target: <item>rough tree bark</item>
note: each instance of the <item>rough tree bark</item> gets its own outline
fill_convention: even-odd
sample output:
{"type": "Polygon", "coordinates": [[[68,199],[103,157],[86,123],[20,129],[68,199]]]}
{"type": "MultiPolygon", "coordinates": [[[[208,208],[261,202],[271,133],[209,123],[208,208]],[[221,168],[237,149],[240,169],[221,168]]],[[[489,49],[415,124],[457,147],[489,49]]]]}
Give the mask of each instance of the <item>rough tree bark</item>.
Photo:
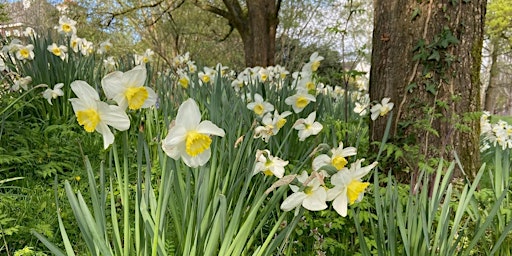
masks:
{"type": "Polygon", "coordinates": [[[230,26],[238,31],[243,41],[246,66],[250,67],[257,66],[262,66],[264,67],[274,65],[275,46],[277,26],[279,22],[278,15],[281,4],[281,0],[246,0],[245,7],[237,0],[222,0],[225,8],[220,8],[201,0],[195,0],[194,4],[202,9],[218,15],[228,20],[230,26]]]}
{"type": "MultiPolygon", "coordinates": [[[[480,110],[480,68],[486,0],[374,0],[374,23],[372,65],[370,76],[370,96],[372,101],[379,101],[385,97],[390,97],[395,104],[390,136],[394,143],[417,146],[419,155],[425,155],[429,158],[436,157],[451,159],[454,151],[458,154],[466,172],[471,173],[479,168],[479,136],[480,132],[478,114],[480,110]]],[[[386,125],[386,118],[380,118],[370,124],[370,133],[371,141],[381,141],[386,125]]],[[[419,159],[409,159],[408,164],[416,171],[419,159]]]]}

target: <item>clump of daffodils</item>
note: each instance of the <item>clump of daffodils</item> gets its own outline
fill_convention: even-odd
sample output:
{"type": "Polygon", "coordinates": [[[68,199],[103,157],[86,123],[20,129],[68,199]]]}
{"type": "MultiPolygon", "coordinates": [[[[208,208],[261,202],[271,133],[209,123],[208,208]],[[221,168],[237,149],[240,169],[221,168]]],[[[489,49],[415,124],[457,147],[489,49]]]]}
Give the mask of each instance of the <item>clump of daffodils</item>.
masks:
{"type": "MultiPolygon", "coordinates": [[[[284,211],[288,211],[295,210],[296,215],[301,207],[307,210],[314,211],[325,210],[328,206],[327,202],[332,202],[332,207],[337,213],[343,217],[347,216],[348,207],[362,200],[365,190],[371,184],[368,182],[364,182],[363,177],[367,175],[378,163],[374,162],[367,166],[363,166],[364,159],[357,159],[348,167],[348,157],[356,155],[357,150],[353,147],[348,147],[344,148],[341,141],[338,147],[327,151],[327,153],[316,156],[312,163],[312,172],[304,170],[299,174],[292,174],[283,176],[284,172],[284,168],[289,162],[273,157],[269,150],[263,151],[259,150],[256,155],[257,163],[254,170],[254,174],[262,172],[269,176],[275,176],[279,178],[266,192],[269,193],[278,187],[288,185],[292,192],[283,202],[280,207],[284,211]]],[[[325,148],[325,144],[317,148],[325,148]]]]}
{"type": "MultiPolygon", "coordinates": [[[[127,130],[130,126],[130,121],[125,109],[136,110],[153,106],[156,102],[156,93],[150,88],[144,86],[146,75],[145,67],[138,66],[124,73],[117,71],[108,74],[103,78],[101,82],[103,90],[108,99],[114,100],[119,105],[110,105],[105,102],[101,101],[97,91],[84,81],[75,81],[71,83],[71,88],[77,97],[70,99],[78,122],[88,132],[92,132],[96,131],[103,135],[104,145],[105,149],[114,142],[114,135],[110,129],[109,126],[121,131],[127,130]]],[[[51,99],[61,94],[60,89],[63,85],[59,84],[52,89],[49,89],[43,93],[51,105],[51,99]]]]}
{"type": "Polygon", "coordinates": [[[489,112],[484,112],[481,117],[480,121],[481,127],[482,145],[480,149],[482,152],[490,148],[500,146],[503,150],[508,149],[512,149],[512,125],[502,120],[500,120],[492,125],[489,120],[490,114],[489,112]]]}

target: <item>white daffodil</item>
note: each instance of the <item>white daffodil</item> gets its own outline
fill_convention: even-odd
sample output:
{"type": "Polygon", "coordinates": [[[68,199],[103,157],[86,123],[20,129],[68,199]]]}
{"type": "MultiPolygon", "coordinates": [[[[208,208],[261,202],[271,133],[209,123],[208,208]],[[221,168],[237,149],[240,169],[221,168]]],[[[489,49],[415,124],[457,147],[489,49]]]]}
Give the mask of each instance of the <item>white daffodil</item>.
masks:
{"type": "Polygon", "coordinates": [[[18,79],[15,80],[12,87],[11,86],[11,91],[17,91],[21,88],[25,90],[28,90],[28,86],[32,81],[32,77],[28,76],[24,77],[22,77],[18,79]]]}
{"type": "Polygon", "coordinates": [[[263,116],[265,113],[270,112],[274,110],[274,106],[270,103],[264,100],[262,96],[260,94],[256,93],[255,95],[254,93],[253,101],[249,103],[248,102],[247,108],[253,111],[254,111],[255,114],[259,116],[263,116]]]}
{"type": "Polygon", "coordinates": [[[113,46],[113,45],[110,41],[110,39],[108,39],[105,41],[100,43],[97,52],[99,54],[103,54],[108,53],[113,46]]]}
{"type": "Polygon", "coordinates": [[[320,65],[320,62],[325,58],[321,56],[319,56],[318,52],[314,52],[310,57],[309,62],[304,65],[302,69],[302,72],[313,72],[317,71],[320,65]]]}
{"type": "Polygon", "coordinates": [[[37,36],[37,35],[34,29],[30,27],[26,27],[26,28],[23,33],[24,36],[27,37],[33,37],[37,36]]]}
{"type": "Polygon", "coordinates": [[[285,124],[286,122],[286,117],[292,113],[288,111],[286,111],[281,114],[280,115],[276,109],[273,116],[271,113],[266,113],[263,117],[261,121],[262,125],[255,128],[254,134],[254,138],[259,138],[261,137],[264,141],[268,143],[270,137],[276,135],[285,124]]]}
{"type": "Polygon", "coordinates": [[[381,102],[375,105],[371,108],[371,118],[372,120],[376,120],[379,116],[384,116],[390,111],[391,111],[394,105],[393,103],[389,102],[390,100],[390,98],[383,98],[381,102]]]}
{"type": "Polygon", "coordinates": [[[214,77],[216,73],[217,72],[213,69],[208,67],[204,67],[203,70],[203,71],[198,72],[198,75],[200,82],[201,85],[205,84],[209,84],[209,83],[214,77]]]}
{"type": "Polygon", "coordinates": [[[94,46],[92,42],[88,41],[84,38],[83,38],[79,41],[81,42],[80,47],[80,51],[83,56],[87,56],[93,53],[94,51],[94,46]]]}
{"type": "Polygon", "coordinates": [[[257,150],[256,157],[256,163],[254,168],[253,175],[261,172],[266,175],[269,176],[275,175],[278,178],[282,178],[285,172],[284,167],[290,162],[285,161],[278,157],[275,157],[271,155],[269,150],[257,150]]]}
{"type": "Polygon", "coordinates": [[[343,148],[343,142],[339,142],[339,147],[337,148],[331,149],[331,156],[324,154],[319,155],[313,159],[313,163],[312,164],[313,170],[318,171],[322,167],[326,165],[331,165],[335,167],[339,171],[345,167],[348,162],[346,157],[356,155],[358,150],[354,147],[343,148]]]}
{"type": "Polygon", "coordinates": [[[70,39],[70,43],[69,43],[72,50],[76,53],[78,53],[81,47],[82,43],[82,38],[77,37],[76,34],[73,34],[70,39]]]}
{"type": "Polygon", "coordinates": [[[107,57],[107,58],[103,60],[103,63],[106,69],[111,71],[115,69],[117,64],[116,65],[116,61],[115,61],[113,56],[111,56],[107,57]]]}
{"type": "Polygon", "coordinates": [[[118,130],[122,131],[127,130],[130,126],[130,120],[124,110],[117,106],[107,104],[107,103],[100,101],[97,91],[84,81],[77,80],[70,84],[72,90],[78,98],[69,99],[71,103],[79,124],[83,126],[87,132],[91,132],[96,131],[103,135],[104,146],[105,150],[114,140],[114,135],[108,126],[111,126],[118,130]]]}
{"type": "Polygon", "coordinates": [[[258,78],[260,82],[264,82],[268,80],[269,78],[269,73],[268,69],[264,68],[260,68],[258,71],[258,78]]]}
{"type": "Polygon", "coordinates": [[[317,176],[309,177],[305,170],[302,174],[296,177],[299,182],[302,183],[303,187],[302,189],[294,185],[290,185],[290,187],[294,193],[287,197],[282,203],[280,207],[284,211],[290,211],[297,208],[301,206],[308,210],[313,211],[319,211],[327,208],[326,200],[327,202],[327,193],[325,188],[320,181],[317,176]]]}
{"type": "Polygon", "coordinates": [[[323,127],[320,123],[315,121],[316,116],[316,112],[312,112],[306,119],[301,119],[297,120],[293,126],[294,129],[298,130],[299,141],[303,141],[308,137],[312,135],[316,135],[321,131],[323,127]]]}
{"type": "Polygon", "coordinates": [[[195,61],[187,61],[187,64],[186,62],[188,69],[188,71],[191,73],[195,73],[197,71],[197,67],[194,62],[195,61]]]}
{"type": "Polygon", "coordinates": [[[61,88],[65,85],[63,83],[59,83],[55,85],[53,89],[49,88],[46,89],[42,94],[45,99],[47,99],[50,105],[54,105],[52,103],[52,99],[56,99],[57,97],[65,95],[61,88]]]}
{"type": "Polygon", "coordinates": [[[183,71],[178,71],[179,78],[178,80],[179,86],[180,84],[183,89],[187,89],[188,88],[190,83],[190,79],[187,74],[183,71]]]}
{"type": "Polygon", "coordinates": [[[141,108],[146,108],[155,105],[157,98],[157,96],[153,89],[144,86],[146,78],[146,69],[142,64],[126,72],[116,71],[108,74],[102,79],[101,84],[107,98],[112,99],[123,109],[129,108],[131,110],[137,110],[141,108]]]}
{"type": "Polygon", "coordinates": [[[350,169],[345,168],[331,176],[331,183],[335,186],[327,191],[327,201],[333,201],[332,204],[337,213],[344,217],[347,215],[347,211],[348,205],[361,200],[366,188],[370,183],[361,181],[362,177],[369,173],[369,171],[377,165],[377,161],[365,167],[361,167],[361,163],[365,159],[360,159],[351,165],[350,169]]]}
{"type": "Polygon", "coordinates": [[[26,60],[30,60],[34,59],[34,51],[33,53],[34,46],[31,44],[29,44],[25,46],[23,45],[19,45],[16,52],[16,58],[23,61],[26,60]]]}
{"type": "Polygon", "coordinates": [[[53,44],[47,47],[47,50],[56,56],[60,57],[63,61],[66,58],[67,48],[66,46],[62,45],[59,46],[55,43],[53,43],[53,44]]]}
{"type": "Polygon", "coordinates": [[[59,25],[55,27],[59,33],[64,34],[70,36],[74,34],[76,34],[76,21],[73,20],[65,16],[61,16],[59,20],[59,25]]]}
{"type": "Polygon", "coordinates": [[[193,99],[190,98],[182,103],[178,110],[177,116],[174,125],[170,128],[167,136],[162,142],[162,148],[167,155],[176,160],[181,158],[188,167],[197,167],[206,164],[210,158],[211,154],[210,145],[212,141],[209,135],[214,135],[222,137],[225,135],[224,130],[218,127],[210,121],[201,121],[201,114],[198,105],[193,99]]]}
{"type": "Polygon", "coordinates": [[[278,133],[279,131],[286,123],[287,122],[286,117],[292,114],[290,111],[284,111],[283,113],[279,114],[277,110],[275,110],[274,113],[272,121],[273,131],[273,133],[274,135],[278,133]]]}
{"type": "Polygon", "coordinates": [[[364,103],[357,102],[356,101],[355,106],[353,111],[361,116],[365,116],[367,112],[367,109],[368,105],[364,103]]]}
{"type": "Polygon", "coordinates": [[[150,49],[146,49],[146,50],[142,56],[142,61],[141,59],[142,64],[148,63],[149,62],[153,60],[154,53],[155,52],[150,49]]]}
{"type": "Polygon", "coordinates": [[[292,106],[293,109],[295,113],[300,113],[310,102],[314,102],[316,101],[316,97],[310,94],[305,90],[298,90],[296,94],[293,95],[286,98],[285,101],[286,104],[292,106]]]}
{"type": "Polygon", "coordinates": [[[311,63],[311,71],[316,72],[320,65],[320,61],[321,61],[325,58],[321,56],[319,56],[318,52],[314,52],[310,57],[309,63],[311,63]]]}

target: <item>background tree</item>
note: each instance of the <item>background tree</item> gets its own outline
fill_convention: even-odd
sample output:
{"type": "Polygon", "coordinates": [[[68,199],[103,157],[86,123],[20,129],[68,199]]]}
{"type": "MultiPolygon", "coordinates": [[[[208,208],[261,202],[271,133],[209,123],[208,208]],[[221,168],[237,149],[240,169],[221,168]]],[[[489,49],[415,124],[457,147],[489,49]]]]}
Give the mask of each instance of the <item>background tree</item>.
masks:
{"type": "Polygon", "coordinates": [[[512,18],[512,0],[494,0],[489,2],[487,7],[486,26],[486,44],[485,52],[489,55],[486,59],[487,76],[484,83],[483,104],[484,109],[492,113],[496,113],[495,109],[500,106],[512,107],[512,105],[507,104],[510,93],[511,65],[512,52],[510,47],[512,44],[512,18]]]}
{"type": "MultiPolygon", "coordinates": [[[[461,0],[427,1],[405,0],[376,0],[374,4],[374,21],[372,66],[370,76],[370,90],[371,100],[378,101],[385,97],[390,97],[395,106],[391,129],[392,142],[404,145],[417,154],[407,154],[411,159],[404,158],[411,169],[416,170],[418,162],[426,162],[417,158],[424,154],[427,158],[439,157],[450,158],[453,151],[457,152],[467,172],[475,171],[479,166],[479,141],[480,81],[480,66],[486,1],[482,0],[465,1],[461,0]]],[[[370,141],[381,141],[386,125],[386,118],[380,118],[370,124],[370,141]]]]}

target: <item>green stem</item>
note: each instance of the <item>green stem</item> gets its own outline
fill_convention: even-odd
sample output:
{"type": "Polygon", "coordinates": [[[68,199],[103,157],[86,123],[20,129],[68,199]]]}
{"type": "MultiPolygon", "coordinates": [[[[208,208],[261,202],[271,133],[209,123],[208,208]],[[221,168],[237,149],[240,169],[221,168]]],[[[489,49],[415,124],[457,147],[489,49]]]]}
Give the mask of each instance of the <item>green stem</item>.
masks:
{"type": "Polygon", "coordinates": [[[166,179],[167,179],[165,169],[162,169],[162,173],[160,187],[158,197],[158,201],[156,215],[155,219],[154,228],[152,247],[152,256],[156,256],[157,254],[157,249],[159,237],[159,230],[161,214],[161,210],[163,202],[165,191],[164,191],[166,179]]]}
{"type": "Polygon", "coordinates": [[[124,183],[124,187],[122,192],[123,196],[122,200],[124,213],[123,215],[124,219],[124,255],[126,256],[130,255],[130,230],[129,207],[129,197],[128,193],[129,189],[129,183],[128,156],[127,151],[128,153],[128,131],[123,132],[124,136],[124,140],[123,147],[124,145],[123,155],[124,183]]]}

